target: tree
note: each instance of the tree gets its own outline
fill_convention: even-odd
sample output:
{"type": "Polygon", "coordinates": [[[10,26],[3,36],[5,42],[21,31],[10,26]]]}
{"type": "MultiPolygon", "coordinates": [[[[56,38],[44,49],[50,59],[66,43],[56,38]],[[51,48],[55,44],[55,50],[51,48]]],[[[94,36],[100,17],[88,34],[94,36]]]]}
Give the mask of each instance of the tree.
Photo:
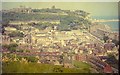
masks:
{"type": "Polygon", "coordinates": [[[104,34],[103,39],[105,43],[106,43],[109,38],[109,37],[104,34]]]}
{"type": "Polygon", "coordinates": [[[111,64],[118,64],[118,60],[115,58],[114,54],[110,53],[109,55],[108,53],[108,59],[105,61],[111,64]]]}
{"type": "Polygon", "coordinates": [[[16,52],[16,48],[15,47],[11,47],[8,49],[12,52],[16,52]]]}
{"type": "Polygon", "coordinates": [[[3,20],[2,22],[2,26],[5,27],[9,26],[9,20],[3,20]]]}
{"type": "Polygon", "coordinates": [[[10,45],[5,44],[4,45],[3,43],[2,48],[7,48],[8,50],[9,46],[10,45]]]}
{"type": "Polygon", "coordinates": [[[54,69],[53,67],[53,72],[63,72],[62,68],[58,67],[58,69],[56,66],[54,69]]]}
{"type": "Polygon", "coordinates": [[[52,6],[52,9],[55,9],[55,6],[52,6]]]}
{"type": "Polygon", "coordinates": [[[18,45],[14,43],[15,44],[6,45],[6,44],[1,46],[4,48],[6,48],[11,52],[16,52],[17,49],[15,49],[19,46],[18,45]]]}
{"type": "Polygon", "coordinates": [[[25,57],[28,61],[29,62],[37,62],[38,60],[36,57],[32,56],[27,56],[29,57],[25,57]]]}
{"type": "Polygon", "coordinates": [[[15,43],[11,44],[10,43],[9,47],[15,47],[15,48],[19,46],[15,43]]]}
{"type": "Polygon", "coordinates": [[[70,31],[71,29],[69,28],[71,27],[65,24],[63,24],[58,26],[58,30],[63,31],[70,31]]]}
{"type": "Polygon", "coordinates": [[[23,33],[18,31],[13,31],[15,32],[11,32],[10,34],[7,34],[11,37],[23,37],[25,35],[23,33]]]}

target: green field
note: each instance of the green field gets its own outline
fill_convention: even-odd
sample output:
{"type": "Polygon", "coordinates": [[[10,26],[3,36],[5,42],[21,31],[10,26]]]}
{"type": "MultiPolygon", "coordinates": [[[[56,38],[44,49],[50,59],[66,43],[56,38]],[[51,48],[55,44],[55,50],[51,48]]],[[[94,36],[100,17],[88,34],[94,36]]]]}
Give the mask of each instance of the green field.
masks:
{"type": "Polygon", "coordinates": [[[74,66],[80,69],[84,69],[82,68],[89,70],[90,67],[91,69],[91,65],[84,62],[78,61],[73,61],[74,66]]]}
{"type": "Polygon", "coordinates": [[[75,62],[74,64],[75,64],[80,68],[65,68],[61,66],[57,66],[48,64],[32,63],[28,63],[16,62],[3,62],[3,66],[2,69],[3,73],[90,73],[90,69],[89,71],[90,66],[88,64],[84,63],[80,62],[82,63],[75,62]]]}

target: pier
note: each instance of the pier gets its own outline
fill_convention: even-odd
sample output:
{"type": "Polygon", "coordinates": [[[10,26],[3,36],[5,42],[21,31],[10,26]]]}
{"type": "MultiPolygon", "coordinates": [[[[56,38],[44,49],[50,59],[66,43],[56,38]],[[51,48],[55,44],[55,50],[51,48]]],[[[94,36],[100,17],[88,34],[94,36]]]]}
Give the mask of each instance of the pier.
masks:
{"type": "Polygon", "coordinates": [[[96,19],[92,22],[119,22],[120,20],[115,19],[111,20],[103,20],[105,19],[97,20],[96,19]]]}

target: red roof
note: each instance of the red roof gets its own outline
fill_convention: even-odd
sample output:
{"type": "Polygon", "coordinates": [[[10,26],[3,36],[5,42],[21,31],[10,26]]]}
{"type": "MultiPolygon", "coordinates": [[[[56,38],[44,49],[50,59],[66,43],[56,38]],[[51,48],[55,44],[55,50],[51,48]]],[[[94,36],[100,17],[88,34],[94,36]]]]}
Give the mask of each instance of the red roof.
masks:
{"type": "Polygon", "coordinates": [[[110,65],[106,65],[104,68],[104,72],[107,73],[112,73],[112,69],[110,65]]]}

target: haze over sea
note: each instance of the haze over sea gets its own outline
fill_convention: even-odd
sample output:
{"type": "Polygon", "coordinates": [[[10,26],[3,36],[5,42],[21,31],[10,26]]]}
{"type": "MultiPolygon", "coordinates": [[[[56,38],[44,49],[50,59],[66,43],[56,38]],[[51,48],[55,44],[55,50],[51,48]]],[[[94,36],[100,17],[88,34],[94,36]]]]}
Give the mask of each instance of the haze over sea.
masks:
{"type": "MultiPolygon", "coordinates": [[[[105,24],[111,27],[112,31],[117,32],[119,31],[119,21],[110,21],[108,22],[101,22],[101,24],[105,24]]],[[[99,20],[102,20],[100,19],[105,20],[114,20],[112,19],[117,20],[118,20],[118,16],[93,16],[92,18],[99,20]]]]}

